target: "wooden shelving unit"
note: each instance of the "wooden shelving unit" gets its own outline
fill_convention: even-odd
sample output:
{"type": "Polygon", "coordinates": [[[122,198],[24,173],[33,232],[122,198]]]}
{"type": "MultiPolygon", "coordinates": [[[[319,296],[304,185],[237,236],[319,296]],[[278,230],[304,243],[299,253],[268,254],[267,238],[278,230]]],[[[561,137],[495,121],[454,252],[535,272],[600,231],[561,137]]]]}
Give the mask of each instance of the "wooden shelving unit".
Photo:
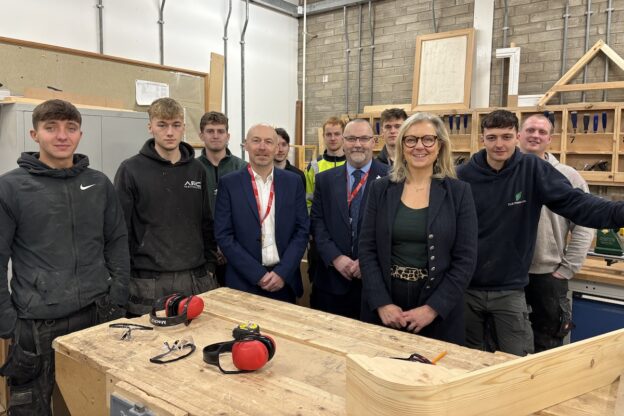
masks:
{"type": "MultiPolygon", "coordinates": [[[[624,122],[624,103],[598,102],[600,103],[582,103],[536,107],[506,108],[518,116],[520,123],[531,115],[552,112],[555,118],[555,129],[549,151],[556,155],[560,161],[577,169],[589,184],[598,185],[624,186],[624,122]],[[575,110],[577,114],[576,132],[572,126],[571,115],[575,110]],[[590,117],[586,133],[584,126],[584,115],[590,117]],[[603,129],[602,114],[606,113],[606,124],[603,129]],[[597,127],[594,131],[594,120],[597,116],[597,127]],[[607,170],[597,170],[599,164],[607,170]]],[[[462,156],[466,158],[482,148],[480,125],[482,117],[498,108],[479,108],[466,111],[440,111],[434,112],[443,118],[445,125],[449,130],[449,117],[453,116],[453,130],[449,132],[455,158],[462,156]],[[456,121],[458,113],[460,117],[460,125],[458,131],[456,121]],[[464,118],[466,114],[466,127],[464,127],[464,118]]],[[[379,118],[382,110],[392,106],[380,106],[373,112],[358,114],[357,117],[369,119],[374,130],[378,135],[379,118]]],[[[347,118],[355,118],[355,114],[347,118]]],[[[408,111],[408,115],[415,113],[408,111]]]]}

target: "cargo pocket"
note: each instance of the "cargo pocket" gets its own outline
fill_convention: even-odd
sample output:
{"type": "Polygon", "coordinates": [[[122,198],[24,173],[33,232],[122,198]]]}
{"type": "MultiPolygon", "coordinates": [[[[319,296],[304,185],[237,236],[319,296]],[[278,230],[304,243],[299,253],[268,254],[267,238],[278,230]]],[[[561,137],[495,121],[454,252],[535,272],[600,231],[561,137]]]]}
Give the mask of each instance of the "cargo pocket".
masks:
{"type": "Polygon", "coordinates": [[[31,416],[39,413],[40,411],[34,387],[36,383],[34,380],[25,384],[19,385],[10,385],[9,403],[8,416],[31,416]]]}
{"type": "Polygon", "coordinates": [[[560,312],[559,327],[555,335],[555,336],[559,338],[563,338],[567,336],[570,331],[575,328],[575,324],[573,322],[571,318],[571,306],[569,300],[566,298],[560,298],[559,304],[560,308],[560,312]]]}
{"type": "Polygon", "coordinates": [[[215,276],[212,272],[207,272],[207,274],[202,276],[192,276],[193,294],[196,295],[218,288],[219,286],[215,276]]]}
{"type": "Polygon", "coordinates": [[[135,315],[143,315],[150,312],[156,298],[156,283],[155,278],[137,278],[133,276],[129,282],[129,291],[128,312],[135,315]]]}
{"type": "Polygon", "coordinates": [[[23,329],[22,325],[33,325],[34,335],[32,336],[37,337],[37,332],[32,321],[17,319],[15,327],[14,338],[10,346],[5,364],[0,369],[0,375],[23,384],[27,383],[38,377],[41,372],[42,361],[40,351],[36,338],[35,339],[36,352],[25,351],[20,344],[20,335],[23,329]]]}
{"type": "Polygon", "coordinates": [[[35,379],[41,373],[41,356],[38,354],[23,350],[23,348],[15,341],[10,345],[6,363],[0,369],[0,375],[9,378],[16,378],[25,382],[35,379]]]}

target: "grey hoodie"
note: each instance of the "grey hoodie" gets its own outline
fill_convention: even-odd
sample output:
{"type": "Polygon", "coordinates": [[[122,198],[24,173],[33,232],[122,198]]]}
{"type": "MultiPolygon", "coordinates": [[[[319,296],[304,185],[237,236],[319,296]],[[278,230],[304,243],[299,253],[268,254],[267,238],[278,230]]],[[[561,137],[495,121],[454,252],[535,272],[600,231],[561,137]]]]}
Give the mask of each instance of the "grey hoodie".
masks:
{"type": "MultiPolygon", "coordinates": [[[[576,225],[569,220],[554,213],[546,207],[542,207],[538,228],[535,250],[529,273],[536,274],[543,274],[557,272],[569,280],[581,268],[594,236],[596,230],[576,225]],[[571,237],[568,242],[568,233],[571,237]]],[[[587,184],[580,174],[572,167],[562,164],[551,154],[547,152],[546,157],[548,162],[552,165],[569,180],[573,187],[581,189],[585,192],[589,192],[587,184]]]]}

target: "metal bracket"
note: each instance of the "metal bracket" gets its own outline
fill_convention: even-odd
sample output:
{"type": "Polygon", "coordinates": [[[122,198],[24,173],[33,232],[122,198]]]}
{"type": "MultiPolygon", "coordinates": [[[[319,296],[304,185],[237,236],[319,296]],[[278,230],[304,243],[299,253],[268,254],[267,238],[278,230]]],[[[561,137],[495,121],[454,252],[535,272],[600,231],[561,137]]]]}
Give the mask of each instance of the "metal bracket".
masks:
{"type": "Polygon", "coordinates": [[[110,416],[156,416],[156,414],[146,408],[143,404],[139,403],[135,403],[117,395],[113,393],[110,399],[110,416]]]}

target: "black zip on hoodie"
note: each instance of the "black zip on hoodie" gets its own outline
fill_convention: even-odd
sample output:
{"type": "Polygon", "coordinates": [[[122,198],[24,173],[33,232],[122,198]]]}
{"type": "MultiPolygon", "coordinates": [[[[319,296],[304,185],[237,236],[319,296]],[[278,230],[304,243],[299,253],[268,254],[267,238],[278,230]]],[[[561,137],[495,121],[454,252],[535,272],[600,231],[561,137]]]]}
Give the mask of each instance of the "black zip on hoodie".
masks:
{"type": "Polygon", "coordinates": [[[517,149],[499,172],[495,171],[487,164],[485,148],[471,157],[469,163],[458,168],[458,178],[471,184],[478,217],[478,252],[477,267],[469,288],[483,290],[510,290],[524,288],[528,282],[528,272],[533,255],[538,224],[542,206],[546,205],[549,209],[579,225],[594,228],[616,228],[624,226],[624,203],[607,201],[572,187],[568,180],[550,164],[532,154],[523,154],[517,149]]]}
{"type": "Polygon", "coordinates": [[[122,306],[127,302],[130,265],[124,217],[112,184],[103,173],[88,168],[88,157],[75,153],[72,168],[54,169],[41,162],[37,153],[23,153],[18,162],[19,167],[0,177],[0,317],[0,336],[4,337],[11,334],[16,319],[55,319],[65,317],[91,304],[107,293],[111,302],[122,306]],[[10,256],[12,263],[11,295],[7,289],[7,265],[10,256]]]}
{"type": "Polygon", "coordinates": [[[214,253],[216,246],[213,233],[213,221],[210,209],[205,170],[201,163],[194,158],[194,149],[186,143],[180,143],[181,159],[173,164],[156,153],[154,139],[149,139],[137,155],[123,162],[116,173],[115,184],[126,218],[131,258],[133,269],[163,272],[172,272],[192,269],[207,264],[211,271],[214,267],[214,253]]]}

